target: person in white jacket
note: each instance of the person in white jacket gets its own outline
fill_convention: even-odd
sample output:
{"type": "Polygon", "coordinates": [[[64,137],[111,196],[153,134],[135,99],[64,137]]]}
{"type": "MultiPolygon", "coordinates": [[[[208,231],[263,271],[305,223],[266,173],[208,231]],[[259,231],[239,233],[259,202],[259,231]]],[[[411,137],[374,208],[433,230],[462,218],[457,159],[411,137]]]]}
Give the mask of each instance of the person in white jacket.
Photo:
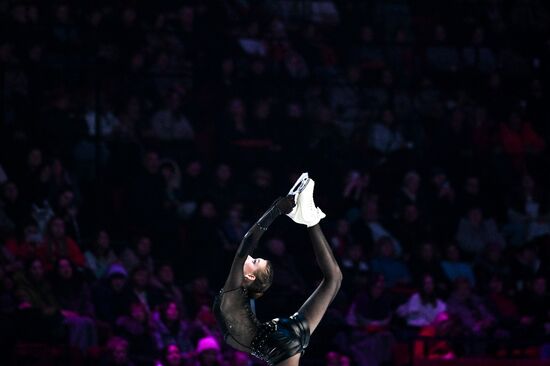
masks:
{"type": "Polygon", "coordinates": [[[436,296],[434,289],[434,282],[433,277],[429,274],[425,274],[423,280],[422,289],[411,296],[407,302],[398,307],[397,314],[405,319],[408,326],[415,328],[420,328],[432,324],[439,314],[446,311],[446,304],[436,296]]]}

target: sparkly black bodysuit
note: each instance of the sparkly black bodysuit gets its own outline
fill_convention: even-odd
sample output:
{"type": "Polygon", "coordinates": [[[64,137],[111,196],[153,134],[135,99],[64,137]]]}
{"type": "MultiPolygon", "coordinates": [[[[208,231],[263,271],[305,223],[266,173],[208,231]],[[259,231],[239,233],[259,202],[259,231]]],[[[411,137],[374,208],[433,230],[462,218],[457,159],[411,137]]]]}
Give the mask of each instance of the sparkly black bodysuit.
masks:
{"type": "Polygon", "coordinates": [[[223,333],[225,341],[234,348],[251,354],[263,360],[269,364],[274,365],[298,353],[303,353],[309,342],[310,333],[306,320],[301,314],[297,313],[288,318],[277,318],[263,323],[259,322],[251,309],[247,292],[244,287],[226,291],[221,290],[214,303],[214,312],[223,333]]]}

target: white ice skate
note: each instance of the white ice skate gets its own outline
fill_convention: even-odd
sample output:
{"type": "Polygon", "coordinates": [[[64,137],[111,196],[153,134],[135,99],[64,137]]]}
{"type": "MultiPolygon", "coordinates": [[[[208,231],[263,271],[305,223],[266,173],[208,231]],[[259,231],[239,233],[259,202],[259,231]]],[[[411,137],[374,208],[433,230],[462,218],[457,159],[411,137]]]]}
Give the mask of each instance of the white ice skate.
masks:
{"type": "Polygon", "coordinates": [[[294,187],[290,190],[295,192],[295,201],[296,205],[291,212],[287,215],[296,223],[305,225],[309,227],[315,226],[322,219],[327,216],[315,205],[313,198],[313,194],[315,182],[304,173],[298,180],[294,187]],[[307,180],[303,179],[304,175],[307,180]]]}

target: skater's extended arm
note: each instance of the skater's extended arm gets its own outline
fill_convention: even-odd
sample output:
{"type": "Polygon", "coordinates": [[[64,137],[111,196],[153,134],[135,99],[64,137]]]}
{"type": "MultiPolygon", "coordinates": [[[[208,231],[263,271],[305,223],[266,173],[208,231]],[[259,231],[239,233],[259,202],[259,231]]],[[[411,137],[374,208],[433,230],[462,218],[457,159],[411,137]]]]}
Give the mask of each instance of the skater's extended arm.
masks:
{"type": "Polygon", "coordinates": [[[342,274],[337,262],[327,241],[319,225],[319,223],[307,229],[312,243],[317,262],[323,275],[323,279],[317,288],[298,311],[306,318],[311,334],[315,330],[337,293],[340,287],[342,279],[342,274]]]}
{"type": "Polygon", "coordinates": [[[307,229],[312,243],[317,263],[324,277],[323,281],[327,283],[333,290],[335,296],[340,286],[342,278],[342,274],[336,259],[335,258],[329,244],[324,235],[319,224],[307,229]]]}
{"type": "Polygon", "coordinates": [[[290,212],[294,205],[294,201],[292,197],[278,198],[272,205],[248,231],[243,238],[238,248],[232,264],[231,269],[223,289],[227,291],[241,286],[243,279],[243,266],[248,256],[252,254],[256,247],[261,237],[276,218],[281,215],[290,212]]]}

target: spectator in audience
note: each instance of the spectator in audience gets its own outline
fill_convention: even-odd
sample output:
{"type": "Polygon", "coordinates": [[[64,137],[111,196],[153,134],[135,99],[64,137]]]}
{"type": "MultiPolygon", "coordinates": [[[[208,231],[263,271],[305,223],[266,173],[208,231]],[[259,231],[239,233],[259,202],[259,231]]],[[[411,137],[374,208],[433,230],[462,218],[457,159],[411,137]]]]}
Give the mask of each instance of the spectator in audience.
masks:
{"type": "Polygon", "coordinates": [[[134,302],[140,303],[144,305],[147,312],[149,315],[163,300],[162,295],[160,291],[151,285],[150,273],[145,266],[139,266],[133,269],[130,279],[130,288],[134,302]]]}
{"type": "Polygon", "coordinates": [[[179,308],[175,302],[168,302],[161,305],[158,312],[154,315],[153,319],[154,323],[153,334],[155,341],[157,350],[163,350],[173,344],[177,346],[180,353],[187,353],[193,351],[193,348],[190,337],[190,324],[182,318],[179,308]]]}
{"type": "Polygon", "coordinates": [[[471,256],[479,255],[486,247],[488,245],[498,245],[503,248],[506,244],[496,225],[495,221],[491,218],[484,218],[482,209],[479,207],[471,207],[467,213],[467,216],[461,219],[458,228],[456,239],[460,248],[467,254],[471,256]]]}
{"type": "Polygon", "coordinates": [[[128,354],[129,342],[123,338],[116,336],[109,338],[106,347],[106,351],[101,360],[101,366],[133,366],[135,365],[130,359],[128,354]]]}
{"type": "Polygon", "coordinates": [[[386,281],[387,286],[391,288],[397,285],[405,285],[409,284],[411,279],[409,271],[405,263],[396,257],[394,251],[394,247],[390,237],[382,237],[376,242],[377,248],[377,253],[371,262],[372,271],[376,273],[381,273],[386,281]]]}
{"type": "Polygon", "coordinates": [[[69,260],[65,258],[61,258],[57,261],[54,275],[53,288],[53,293],[60,308],[69,332],[69,344],[85,352],[89,347],[93,347],[97,345],[97,338],[96,327],[93,319],[95,312],[91,299],[91,294],[90,289],[79,273],[75,273],[75,269],[69,260]]]}
{"type": "Polygon", "coordinates": [[[394,114],[392,110],[387,109],[382,112],[381,121],[374,124],[369,135],[369,144],[372,149],[382,154],[389,154],[395,152],[404,148],[406,143],[400,131],[400,127],[396,125],[394,114]]]}
{"type": "Polygon", "coordinates": [[[489,284],[489,281],[492,276],[496,275],[504,279],[508,279],[510,275],[510,267],[506,260],[505,256],[501,247],[495,244],[487,246],[480,257],[474,262],[475,276],[479,281],[483,285],[489,284]]]}
{"type": "Polygon", "coordinates": [[[421,328],[432,324],[439,314],[446,311],[446,304],[441,299],[437,297],[434,280],[430,275],[425,275],[423,279],[421,290],[419,292],[415,292],[408,300],[408,301],[397,308],[397,314],[405,319],[408,326],[413,328],[417,332],[421,328]]]}
{"type": "Polygon", "coordinates": [[[60,217],[54,217],[49,222],[44,240],[37,248],[37,257],[43,261],[46,270],[49,271],[53,269],[54,265],[59,258],[64,257],[68,258],[74,266],[81,268],[85,267],[85,258],[80,249],[73,239],[65,234],[65,223],[60,217]]]}
{"type": "Polygon", "coordinates": [[[177,344],[170,344],[163,349],[163,353],[162,361],[159,365],[166,366],[182,366],[186,364],[185,359],[182,355],[182,353],[177,344]]]}
{"type": "Polygon", "coordinates": [[[217,340],[213,336],[210,336],[199,339],[196,350],[196,359],[195,366],[221,366],[222,362],[221,355],[221,348],[217,340]]]}
{"type": "Polygon", "coordinates": [[[520,301],[519,301],[521,317],[520,322],[522,326],[528,334],[536,336],[545,336],[550,334],[550,309],[548,305],[550,302],[550,296],[547,289],[547,278],[541,275],[537,275],[529,284],[529,287],[524,291],[520,292],[519,297],[520,301]]]}
{"type": "Polygon", "coordinates": [[[363,247],[359,244],[353,244],[348,246],[345,254],[340,259],[340,265],[343,275],[342,290],[348,294],[353,294],[359,289],[364,287],[367,283],[368,276],[370,273],[370,265],[364,253],[363,247]]]}
{"type": "Polygon", "coordinates": [[[449,314],[457,317],[464,328],[465,335],[484,336],[490,335],[496,320],[493,314],[490,313],[482,299],[473,293],[472,286],[468,280],[464,278],[458,278],[454,283],[455,287],[447,302],[449,314]]]}
{"type": "Polygon", "coordinates": [[[36,337],[43,338],[39,340],[45,340],[49,338],[58,339],[63,334],[62,327],[63,319],[57,302],[54,295],[51,284],[45,277],[45,267],[40,259],[33,259],[27,266],[24,272],[19,272],[14,275],[14,280],[16,284],[16,294],[18,302],[18,309],[24,312],[24,320],[26,324],[21,325],[31,326],[37,334],[29,334],[28,337],[32,338],[36,337]]]}
{"type": "Polygon", "coordinates": [[[127,282],[128,273],[122,265],[116,263],[111,265],[106,274],[105,279],[98,284],[94,290],[93,295],[93,302],[95,307],[97,318],[110,324],[114,324],[117,318],[122,315],[127,313],[133,298],[127,282]]]}
{"type": "Polygon", "coordinates": [[[520,315],[519,309],[514,299],[510,294],[510,290],[502,277],[494,273],[488,281],[488,292],[485,297],[485,301],[487,305],[487,309],[495,316],[497,325],[501,328],[506,330],[510,334],[518,330],[520,315]]]}
{"type": "Polygon", "coordinates": [[[384,276],[379,274],[374,274],[366,291],[362,291],[357,294],[352,303],[347,318],[347,322],[352,328],[350,350],[358,365],[364,366],[375,365],[379,365],[384,362],[388,362],[391,358],[391,348],[393,344],[393,336],[389,331],[389,327],[392,316],[393,301],[385,288],[385,283],[384,276]]]}
{"type": "Polygon", "coordinates": [[[156,112],[153,116],[151,122],[151,128],[152,136],[160,140],[167,141],[173,141],[192,140],[194,137],[194,131],[193,127],[183,112],[181,99],[183,98],[178,91],[172,91],[166,98],[166,107],[163,109],[156,112]]]}
{"type": "Polygon", "coordinates": [[[446,259],[441,262],[441,267],[446,276],[447,280],[452,283],[459,279],[466,279],[472,287],[476,285],[476,280],[471,263],[461,260],[461,254],[459,249],[456,245],[452,244],[447,247],[446,252],[446,259]]]}
{"type": "Polygon", "coordinates": [[[508,122],[500,124],[500,140],[503,150],[510,158],[515,169],[521,172],[525,169],[525,160],[528,156],[540,154],[545,147],[545,142],[533,129],[530,123],[523,121],[520,113],[513,111],[508,116],[508,122]]]}
{"type": "Polygon", "coordinates": [[[117,261],[116,255],[110,247],[110,237],[106,230],[100,230],[97,234],[97,236],[91,246],[91,250],[87,250],[84,254],[86,261],[86,266],[93,274],[98,279],[103,278],[110,265],[117,261]]]}
{"type": "Polygon", "coordinates": [[[511,235],[511,241],[514,245],[519,246],[538,237],[550,234],[550,210],[548,196],[538,188],[532,175],[526,174],[522,176],[520,192],[515,192],[510,199],[507,212],[508,220],[507,228],[511,235]]]}
{"type": "Polygon", "coordinates": [[[18,238],[15,235],[5,241],[4,247],[14,259],[25,262],[31,259],[35,256],[37,246],[42,240],[42,236],[38,229],[37,225],[33,222],[30,222],[24,226],[22,238],[18,238]]]}
{"type": "Polygon", "coordinates": [[[427,241],[420,245],[417,255],[413,255],[409,263],[413,283],[422,283],[423,280],[426,274],[429,274],[433,279],[435,287],[438,291],[443,291],[447,289],[447,280],[445,274],[441,268],[440,259],[436,250],[434,243],[427,241]]]}
{"type": "Polygon", "coordinates": [[[135,241],[135,249],[126,248],[123,252],[120,257],[123,264],[127,271],[133,271],[137,267],[141,265],[145,266],[152,274],[154,271],[154,261],[151,254],[152,246],[152,242],[149,236],[143,235],[139,235],[135,241]]]}
{"type": "Polygon", "coordinates": [[[172,266],[168,263],[164,263],[159,265],[157,271],[157,275],[151,279],[151,285],[155,288],[160,291],[161,297],[166,301],[172,301],[176,303],[179,312],[185,317],[186,313],[184,302],[183,294],[179,286],[175,284],[174,271],[172,266]]]}
{"type": "Polygon", "coordinates": [[[124,337],[129,343],[128,353],[131,360],[138,365],[146,365],[151,364],[154,358],[155,352],[154,340],[152,335],[150,317],[144,304],[138,302],[130,304],[129,315],[121,315],[116,321],[116,333],[124,337]]]}

